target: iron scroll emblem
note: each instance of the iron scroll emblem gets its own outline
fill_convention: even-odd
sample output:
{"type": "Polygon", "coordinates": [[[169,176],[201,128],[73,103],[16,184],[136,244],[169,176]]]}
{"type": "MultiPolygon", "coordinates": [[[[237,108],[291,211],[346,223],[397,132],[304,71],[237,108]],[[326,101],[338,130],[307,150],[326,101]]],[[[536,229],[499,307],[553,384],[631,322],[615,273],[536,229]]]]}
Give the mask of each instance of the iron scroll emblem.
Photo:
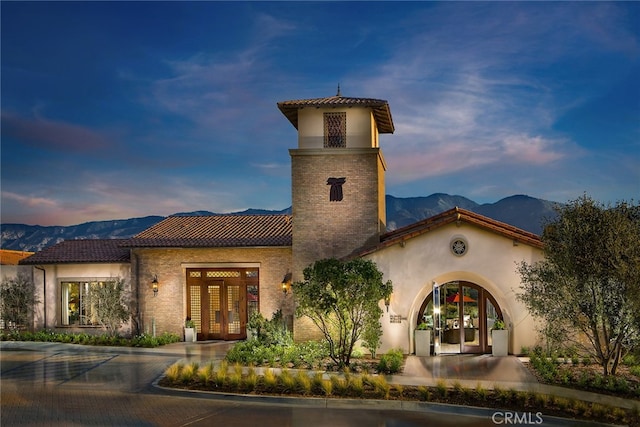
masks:
{"type": "Polygon", "coordinates": [[[327,178],[327,185],[331,185],[329,199],[331,202],[336,201],[343,201],[343,193],[342,186],[346,181],[346,177],[336,178],[327,178]]]}

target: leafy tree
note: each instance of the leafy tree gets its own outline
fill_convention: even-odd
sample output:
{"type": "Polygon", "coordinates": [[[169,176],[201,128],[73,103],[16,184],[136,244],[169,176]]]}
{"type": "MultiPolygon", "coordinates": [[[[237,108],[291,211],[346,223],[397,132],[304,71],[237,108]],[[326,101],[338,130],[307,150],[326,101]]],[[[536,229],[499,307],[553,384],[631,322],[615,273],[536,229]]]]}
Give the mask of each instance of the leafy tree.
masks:
{"type": "Polygon", "coordinates": [[[119,277],[107,281],[98,283],[90,288],[90,300],[97,303],[93,306],[93,314],[98,322],[107,332],[111,336],[117,336],[119,329],[123,322],[128,321],[131,315],[128,305],[128,296],[125,287],[125,280],[119,277]]]}
{"type": "Polygon", "coordinates": [[[375,358],[377,351],[381,344],[382,326],[379,320],[377,319],[370,318],[365,325],[362,336],[363,344],[364,347],[369,350],[372,358],[375,358]]]}
{"type": "Polygon", "coordinates": [[[331,359],[341,367],[348,366],[354,346],[361,337],[365,329],[379,326],[382,313],[378,303],[389,296],[392,291],[391,281],[383,282],[383,276],[373,261],[357,259],[345,262],[334,259],[323,259],[304,269],[304,281],[292,284],[297,304],[296,314],[300,317],[307,316],[321,331],[328,344],[331,359]]]}
{"type": "Polygon", "coordinates": [[[23,272],[14,277],[5,277],[0,284],[0,314],[6,327],[10,327],[17,328],[23,326],[28,326],[32,318],[35,306],[39,302],[36,297],[35,292],[35,285],[31,277],[23,272]]]}
{"type": "Polygon", "coordinates": [[[517,267],[522,279],[522,293],[518,296],[534,316],[540,317],[546,321],[545,330],[556,339],[578,346],[595,358],[602,367],[605,375],[615,373],[623,351],[640,343],[640,302],[638,297],[640,282],[640,206],[621,201],[614,206],[599,204],[586,195],[558,208],[559,216],[546,225],[542,237],[545,260],[532,264],[522,263],[517,267]]]}

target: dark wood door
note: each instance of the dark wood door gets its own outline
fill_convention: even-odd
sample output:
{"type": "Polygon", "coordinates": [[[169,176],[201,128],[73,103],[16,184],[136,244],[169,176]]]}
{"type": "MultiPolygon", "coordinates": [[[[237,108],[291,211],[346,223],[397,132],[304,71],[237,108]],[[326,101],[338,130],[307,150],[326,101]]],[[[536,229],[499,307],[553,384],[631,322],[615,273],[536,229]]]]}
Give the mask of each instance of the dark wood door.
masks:
{"type": "Polygon", "coordinates": [[[237,275],[232,271],[210,271],[215,274],[208,275],[209,271],[198,271],[187,271],[187,316],[193,320],[196,326],[198,340],[212,340],[216,339],[229,340],[246,339],[247,309],[247,286],[239,270],[237,275]],[[214,276],[227,274],[232,277],[218,278],[214,276]]]}

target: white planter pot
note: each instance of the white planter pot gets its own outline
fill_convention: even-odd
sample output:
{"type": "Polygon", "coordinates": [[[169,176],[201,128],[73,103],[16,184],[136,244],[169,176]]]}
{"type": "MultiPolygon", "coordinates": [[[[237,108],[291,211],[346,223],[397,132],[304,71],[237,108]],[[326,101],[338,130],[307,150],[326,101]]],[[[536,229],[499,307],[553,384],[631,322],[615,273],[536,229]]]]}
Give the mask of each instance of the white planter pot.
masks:
{"type": "Polygon", "coordinates": [[[492,356],[508,356],[509,330],[492,330],[492,356]]]}
{"type": "Polygon", "coordinates": [[[415,352],[416,356],[430,356],[431,338],[431,330],[415,330],[415,336],[414,334],[415,342],[415,352]]]}
{"type": "Polygon", "coordinates": [[[196,342],[197,338],[196,328],[185,328],[185,342],[196,342]]]}

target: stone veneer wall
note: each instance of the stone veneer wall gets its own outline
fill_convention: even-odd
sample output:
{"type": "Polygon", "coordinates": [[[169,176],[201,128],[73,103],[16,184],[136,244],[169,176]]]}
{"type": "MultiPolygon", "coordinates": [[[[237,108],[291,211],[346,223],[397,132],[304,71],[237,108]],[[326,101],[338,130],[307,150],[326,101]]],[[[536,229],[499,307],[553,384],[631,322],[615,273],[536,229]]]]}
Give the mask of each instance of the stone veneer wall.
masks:
{"type": "MultiPolygon", "coordinates": [[[[380,232],[386,228],[384,194],[384,163],[381,152],[378,148],[366,148],[350,149],[296,149],[290,150],[292,161],[293,265],[293,281],[303,280],[303,269],[319,259],[335,257],[340,258],[350,255],[361,248],[378,244],[380,232]],[[326,182],[329,177],[346,177],[346,182],[343,186],[343,200],[338,202],[329,200],[330,187],[326,182]]],[[[307,319],[296,319],[294,326],[294,336],[297,341],[320,338],[318,329],[307,319]]]]}
{"type": "Polygon", "coordinates": [[[131,259],[132,279],[138,285],[137,294],[134,298],[139,300],[139,327],[141,332],[151,333],[152,319],[155,315],[157,334],[168,332],[182,335],[186,314],[186,264],[193,268],[197,264],[204,266],[215,263],[260,263],[260,311],[267,318],[271,318],[272,313],[282,308],[285,315],[292,313],[291,295],[285,296],[282,292],[281,283],[284,276],[291,267],[291,247],[264,247],[262,248],[138,248],[133,250],[131,259]],[[159,286],[158,296],[154,297],[151,287],[153,275],[157,275],[159,286]]]}

